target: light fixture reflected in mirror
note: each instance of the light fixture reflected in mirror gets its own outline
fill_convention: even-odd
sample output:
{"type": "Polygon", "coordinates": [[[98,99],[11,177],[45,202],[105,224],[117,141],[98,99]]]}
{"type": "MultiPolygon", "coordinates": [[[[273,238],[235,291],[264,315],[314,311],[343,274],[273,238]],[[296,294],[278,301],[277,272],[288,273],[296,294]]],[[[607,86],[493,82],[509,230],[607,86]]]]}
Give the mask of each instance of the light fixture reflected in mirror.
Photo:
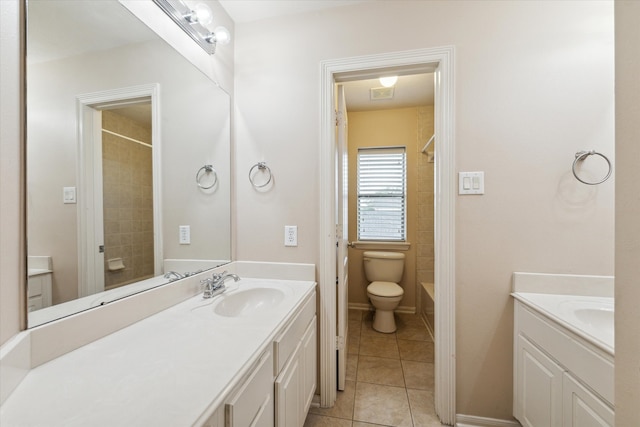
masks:
{"type": "Polygon", "coordinates": [[[382,86],[387,87],[391,87],[395,85],[398,79],[398,76],[389,76],[387,77],[380,77],[379,80],[382,86]]]}
{"type": "Polygon", "coordinates": [[[207,27],[213,20],[213,15],[210,8],[203,4],[199,4],[192,8],[188,7],[182,0],[152,0],[157,5],[168,15],[200,46],[209,54],[215,54],[217,44],[223,45],[229,43],[231,38],[229,30],[222,26],[216,27],[212,32],[207,27]]]}

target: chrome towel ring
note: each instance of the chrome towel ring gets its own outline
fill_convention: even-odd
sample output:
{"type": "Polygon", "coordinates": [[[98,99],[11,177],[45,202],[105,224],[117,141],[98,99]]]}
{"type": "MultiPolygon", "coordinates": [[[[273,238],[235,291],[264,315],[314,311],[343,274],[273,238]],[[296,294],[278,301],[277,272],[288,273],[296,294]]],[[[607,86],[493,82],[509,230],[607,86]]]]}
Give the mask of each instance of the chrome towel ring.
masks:
{"type": "Polygon", "coordinates": [[[210,165],[205,165],[199,169],[196,174],[196,182],[198,186],[203,189],[210,189],[215,186],[218,180],[217,173],[215,169],[210,165]],[[214,178],[212,183],[210,185],[206,186],[201,183],[201,178],[210,173],[212,173],[214,178]]]}
{"type": "Polygon", "coordinates": [[[272,174],[271,169],[267,166],[265,162],[258,162],[250,169],[248,177],[251,184],[256,188],[262,188],[266,186],[271,182],[272,178],[272,174]],[[268,175],[268,179],[263,184],[258,184],[254,181],[255,177],[253,174],[256,168],[258,168],[258,171],[266,172],[268,175]]]}
{"type": "Polygon", "coordinates": [[[577,180],[585,184],[590,185],[596,185],[600,184],[604,182],[611,176],[612,170],[612,165],[609,159],[604,155],[594,150],[588,151],[580,151],[575,154],[575,159],[572,166],[572,170],[573,174],[577,180]],[[608,171],[605,177],[599,181],[595,182],[589,182],[584,180],[579,177],[576,171],[576,165],[580,162],[586,159],[589,155],[596,155],[602,157],[607,163],[608,167],[608,171]]]}

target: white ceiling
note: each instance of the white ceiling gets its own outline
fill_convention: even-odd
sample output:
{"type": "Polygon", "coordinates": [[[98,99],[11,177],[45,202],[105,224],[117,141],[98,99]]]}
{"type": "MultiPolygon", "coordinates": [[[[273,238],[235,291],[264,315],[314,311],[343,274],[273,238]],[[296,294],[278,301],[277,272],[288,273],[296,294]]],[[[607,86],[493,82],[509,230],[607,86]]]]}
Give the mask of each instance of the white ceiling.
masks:
{"type": "Polygon", "coordinates": [[[420,74],[400,76],[394,88],[394,95],[392,99],[370,100],[370,89],[382,87],[378,79],[371,79],[351,81],[344,83],[347,111],[365,111],[412,107],[430,105],[434,105],[434,77],[432,73],[420,74]]]}
{"type": "Polygon", "coordinates": [[[267,0],[220,0],[220,3],[230,16],[235,23],[245,23],[279,16],[310,12],[329,8],[340,7],[373,0],[267,0]]]}

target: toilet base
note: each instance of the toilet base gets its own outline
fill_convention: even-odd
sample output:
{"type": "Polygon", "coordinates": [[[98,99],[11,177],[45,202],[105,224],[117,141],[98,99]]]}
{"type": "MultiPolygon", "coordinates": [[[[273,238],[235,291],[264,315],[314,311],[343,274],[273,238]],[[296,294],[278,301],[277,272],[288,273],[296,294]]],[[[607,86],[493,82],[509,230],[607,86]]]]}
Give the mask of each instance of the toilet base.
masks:
{"type": "Polygon", "coordinates": [[[373,324],[372,326],[374,330],[383,333],[392,333],[396,331],[396,325],[393,310],[384,310],[376,309],[374,313],[373,324]]]}

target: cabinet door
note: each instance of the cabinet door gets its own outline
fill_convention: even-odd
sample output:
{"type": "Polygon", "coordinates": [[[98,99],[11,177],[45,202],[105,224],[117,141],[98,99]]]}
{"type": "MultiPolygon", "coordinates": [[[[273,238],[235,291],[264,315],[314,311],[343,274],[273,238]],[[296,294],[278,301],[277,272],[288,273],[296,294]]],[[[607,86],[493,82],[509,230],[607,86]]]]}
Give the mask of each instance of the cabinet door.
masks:
{"type": "Polygon", "coordinates": [[[310,323],[303,337],[301,354],[302,358],[302,369],[303,373],[302,378],[303,382],[302,387],[304,399],[302,413],[303,418],[305,417],[310,407],[316,389],[317,375],[317,349],[316,317],[310,323]]]}
{"type": "Polygon", "coordinates": [[[520,334],[516,349],[516,373],[515,386],[516,392],[514,410],[514,416],[521,422],[524,427],[562,427],[562,393],[563,369],[520,334]]]}
{"type": "Polygon", "coordinates": [[[233,395],[225,405],[225,418],[227,427],[272,427],[274,424],[274,409],[272,396],[273,392],[273,377],[272,373],[273,365],[273,359],[270,351],[266,351],[261,357],[254,369],[250,373],[248,378],[233,395]]]}
{"type": "Polygon", "coordinates": [[[564,426],[569,427],[595,427],[614,426],[614,411],[602,400],[579,383],[569,374],[565,373],[563,383],[563,402],[564,426]]]}
{"type": "Polygon", "coordinates": [[[303,373],[301,369],[301,343],[298,343],[296,349],[276,380],[275,385],[276,427],[298,427],[302,426],[304,422],[302,412],[302,408],[304,396],[302,394],[302,378],[303,373]]]}

